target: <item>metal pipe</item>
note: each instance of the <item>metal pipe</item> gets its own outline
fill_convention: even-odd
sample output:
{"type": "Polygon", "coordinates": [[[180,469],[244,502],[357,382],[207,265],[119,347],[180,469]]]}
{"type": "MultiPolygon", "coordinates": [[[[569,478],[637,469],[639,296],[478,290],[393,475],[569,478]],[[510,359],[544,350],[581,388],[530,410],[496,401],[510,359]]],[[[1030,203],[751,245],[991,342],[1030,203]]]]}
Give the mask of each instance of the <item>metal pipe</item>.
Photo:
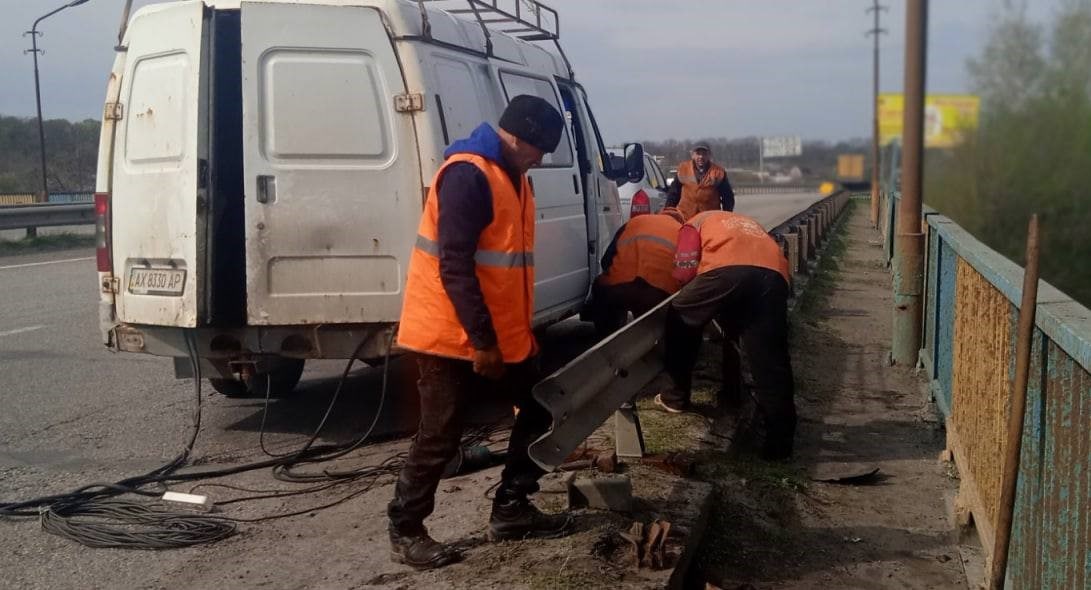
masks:
{"type": "MultiPolygon", "coordinates": [[[[45,140],[41,104],[39,77],[37,37],[40,33],[35,29],[41,19],[38,19],[29,33],[32,39],[32,47],[31,52],[33,57],[37,119],[37,125],[39,138],[41,183],[38,202],[48,202],[47,170],[45,140]]],[[[26,231],[27,238],[36,236],[36,228],[30,227],[26,231]]]]}
{"type": "Polygon", "coordinates": [[[878,228],[880,206],[879,199],[879,191],[881,159],[879,145],[879,120],[878,107],[879,85],[879,36],[886,31],[880,27],[880,12],[886,8],[881,6],[878,0],[873,0],[873,6],[866,11],[874,13],[874,27],[869,33],[874,37],[873,54],[873,121],[871,195],[871,207],[870,220],[873,226],[878,228]]]}
{"type": "Polygon", "coordinates": [[[922,334],[922,300],[924,243],[921,224],[922,216],[923,134],[927,43],[927,0],[906,0],[906,37],[904,97],[904,136],[902,166],[902,194],[898,206],[894,276],[894,329],[891,359],[894,364],[913,367],[918,360],[922,334]]]}
{"type": "Polygon", "coordinates": [[[1003,481],[990,576],[990,590],[1000,590],[1004,587],[1020,460],[1033,334],[1035,324],[1039,270],[1039,231],[1038,218],[1036,214],[1029,220],[1026,250],[1026,263],[1018,324],[1018,337],[1016,347],[1016,368],[1011,397],[1011,407],[1007,427],[1003,481]]]}

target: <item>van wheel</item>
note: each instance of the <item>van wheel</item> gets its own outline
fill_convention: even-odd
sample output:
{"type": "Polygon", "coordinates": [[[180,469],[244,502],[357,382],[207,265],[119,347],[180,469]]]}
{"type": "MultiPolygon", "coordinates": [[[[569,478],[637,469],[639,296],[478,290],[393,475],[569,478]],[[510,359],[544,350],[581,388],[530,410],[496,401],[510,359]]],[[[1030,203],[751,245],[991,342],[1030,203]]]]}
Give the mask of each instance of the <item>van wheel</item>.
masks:
{"type": "Polygon", "coordinates": [[[273,370],[268,373],[257,374],[246,380],[215,378],[210,378],[209,383],[219,393],[227,397],[236,398],[265,398],[267,387],[271,397],[281,397],[289,395],[298,383],[301,377],[305,363],[304,359],[281,359],[273,370]]]}

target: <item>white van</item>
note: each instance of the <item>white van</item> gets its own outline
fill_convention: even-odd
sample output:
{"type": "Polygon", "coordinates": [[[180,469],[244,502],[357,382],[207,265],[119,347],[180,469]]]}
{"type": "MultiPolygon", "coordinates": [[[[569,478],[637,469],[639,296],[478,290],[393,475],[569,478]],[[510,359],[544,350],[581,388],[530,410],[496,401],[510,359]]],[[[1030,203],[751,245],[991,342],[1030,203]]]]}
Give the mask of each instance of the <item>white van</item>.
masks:
{"type": "Polygon", "coordinates": [[[297,383],[305,359],[382,359],[401,310],[407,267],[425,197],[446,145],[469,134],[482,120],[495,124],[510,97],[534,94],[554,103],[570,123],[558,149],[529,174],[537,199],[536,322],[540,326],[578,313],[585,301],[601,255],[622,220],[615,181],[626,171],[613,171],[582,87],[575,81],[559,43],[557,13],[535,1],[460,0],[195,0],[149,5],[135,13],[123,35],[109,83],[98,165],[100,317],[104,343],[113,350],[175,357],[179,376],[185,375],[192,349],[215,388],[228,395],[264,394],[267,382],[276,394],[288,391],[297,383]]]}

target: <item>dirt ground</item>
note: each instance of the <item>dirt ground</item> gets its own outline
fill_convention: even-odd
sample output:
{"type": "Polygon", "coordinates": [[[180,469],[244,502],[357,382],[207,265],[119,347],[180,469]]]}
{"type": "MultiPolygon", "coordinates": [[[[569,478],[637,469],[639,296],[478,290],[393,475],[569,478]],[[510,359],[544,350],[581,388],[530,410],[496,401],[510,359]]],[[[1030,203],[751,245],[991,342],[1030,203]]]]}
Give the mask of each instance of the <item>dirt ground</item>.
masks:
{"type": "MultiPolygon", "coordinates": [[[[708,456],[698,472],[718,490],[711,522],[691,580],[725,588],[962,588],[968,587],[957,540],[946,514],[944,500],[958,485],[937,457],[944,447],[944,436],[926,396],[924,382],[910,369],[888,366],[892,315],[890,279],[864,207],[856,206],[846,213],[847,218],[828,246],[816,277],[792,314],[792,353],[800,418],[795,461],[783,465],[766,464],[741,454],[708,456]],[[878,474],[866,486],[816,482],[831,474],[865,472],[878,468],[878,474]]],[[[707,360],[716,357],[716,347],[708,346],[703,354],[707,360]]],[[[707,366],[705,376],[715,375],[715,367],[707,366]]]]}

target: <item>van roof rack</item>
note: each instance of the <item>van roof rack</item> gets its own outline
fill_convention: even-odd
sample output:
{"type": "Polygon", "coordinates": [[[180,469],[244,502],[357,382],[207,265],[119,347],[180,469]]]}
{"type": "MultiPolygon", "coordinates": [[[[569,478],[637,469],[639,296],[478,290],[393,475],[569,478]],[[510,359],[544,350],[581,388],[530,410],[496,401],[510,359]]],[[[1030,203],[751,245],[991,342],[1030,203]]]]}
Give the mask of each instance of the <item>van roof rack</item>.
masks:
{"type": "Polygon", "coordinates": [[[499,0],[417,0],[421,15],[424,38],[431,40],[431,29],[424,3],[439,3],[438,8],[458,17],[471,15],[479,25],[485,38],[487,56],[494,57],[491,33],[498,32],[529,42],[552,41],[564,62],[570,77],[573,77],[572,67],[559,42],[559,16],[556,10],[536,0],[508,0],[504,3],[499,0]]]}

